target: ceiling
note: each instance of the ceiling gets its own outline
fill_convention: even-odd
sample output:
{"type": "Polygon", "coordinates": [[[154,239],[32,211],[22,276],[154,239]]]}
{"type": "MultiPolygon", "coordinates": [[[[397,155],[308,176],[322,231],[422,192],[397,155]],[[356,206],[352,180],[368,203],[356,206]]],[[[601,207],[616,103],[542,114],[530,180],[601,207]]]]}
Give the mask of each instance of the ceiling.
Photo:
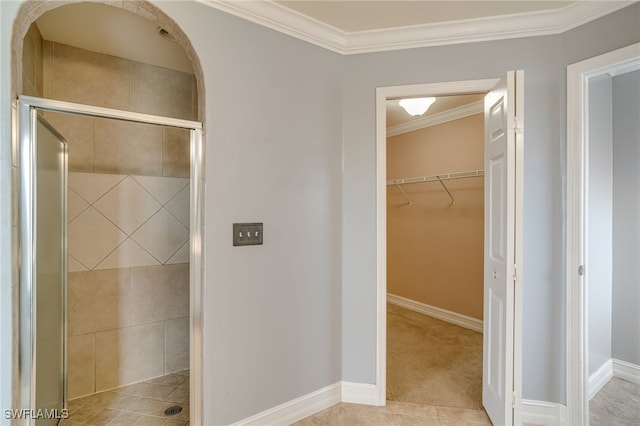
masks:
{"type": "Polygon", "coordinates": [[[436,1],[431,0],[411,1],[402,0],[380,1],[360,0],[342,1],[328,0],[320,1],[316,0],[296,1],[285,0],[275,2],[345,32],[351,32],[372,30],[428,24],[436,24],[452,21],[465,20],[558,9],[565,7],[576,1],[536,1],[518,0],[504,1],[462,0],[436,1]]]}

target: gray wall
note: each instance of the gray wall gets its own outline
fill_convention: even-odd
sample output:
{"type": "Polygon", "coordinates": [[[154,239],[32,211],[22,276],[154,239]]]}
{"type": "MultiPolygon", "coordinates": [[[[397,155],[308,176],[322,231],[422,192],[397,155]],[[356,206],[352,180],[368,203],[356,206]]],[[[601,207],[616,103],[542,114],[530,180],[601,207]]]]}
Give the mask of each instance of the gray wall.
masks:
{"type": "Polygon", "coordinates": [[[611,359],[612,283],[612,175],[612,139],[613,135],[612,104],[612,78],[607,74],[590,80],[589,87],[589,154],[588,177],[589,183],[587,236],[588,240],[587,265],[586,275],[588,286],[588,313],[589,375],[593,374],[604,364],[611,359]]]}
{"type": "Polygon", "coordinates": [[[523,398],[565,403],[565,342],[566,338],[565,255],[565,210],[566,142],[565,109],[566,65],[640,41],[640,6],[634,5],[561,35],[348,56],[345,60],[346,68],[343,108],[344,114],[343,229],[349,231],[343,233],[343,380],[370,383],[375,383],[376,249],[375,178],[375,87],[499,77],[511,69],[525,69],[525,212],[524,225],[523,398]]]}
{"type": "Polygon", "coordinates": [[[640,303],[640,180],[640,71],[630,72],[613,78],[613,300],[612,356],[616,359],[640,365],[640,314],[638,310],[640,303]]]}
{"type": "Polygon", "coordinates": [[[338,55],[215,10],[199,3],[159,2],[159,6],[183,28],[199,54],[204,73],[206,92],[206,178],[204,326],[204,392],[205,424],[229,424],[341,380],[341,251],[340,247],[342,116],[342,58],[338,55]],[[233,222],[264,222],[264,246],[232,247],[232,226],[233,222]]]}

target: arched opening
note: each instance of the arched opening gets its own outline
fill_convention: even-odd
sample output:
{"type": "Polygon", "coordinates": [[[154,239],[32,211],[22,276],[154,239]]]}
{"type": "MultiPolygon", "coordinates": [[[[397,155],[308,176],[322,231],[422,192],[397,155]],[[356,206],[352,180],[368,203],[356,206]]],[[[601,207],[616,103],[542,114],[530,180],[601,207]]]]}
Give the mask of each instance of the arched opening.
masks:
{"type": "MultiPolygon", "coordinates": [[[[191,396],[192,421],[200,418],[201,379],[189,379],[189,360],[194,358],[194,338],[189,338],[194,316],[189,302],[194,283],[189,277],[189,208],[189,181],[192,164],[188,133],[173,127],[132,123],[78,115],[47,112],[42,115],[69,142],[69,264],[67,347],[69,409],[85,419],[112,411],[107,400],[129,408],[136,399],[140,408],[128,412],[128,421],[148,415],[161,418],[165,405],[184,404],[185,408],[180,418],[189,420],[189,387],[193,393],[195,380],[198,394],[191,396]]],[[[13,36],[14,69],[11,87],[14,95],[26,95],[196,121],[204,116],[204,96],[202,72],[196,55],[186,36],[174,22],[151,4],[144,2],[63,4],[46,2],[25,2],[18,14],[13,36]],[[65,9],[88,7],[146,19],[165,37],[168,33],[182,49],[193,67],[191,73],[129,58],[119,57],[47,39],[39,32],[38,23],[46,23],[47,14],[59,13],[65,9]]],[[[14,372],[14,401],[20,401],[15,378],[21,372],[14,372]]]]}

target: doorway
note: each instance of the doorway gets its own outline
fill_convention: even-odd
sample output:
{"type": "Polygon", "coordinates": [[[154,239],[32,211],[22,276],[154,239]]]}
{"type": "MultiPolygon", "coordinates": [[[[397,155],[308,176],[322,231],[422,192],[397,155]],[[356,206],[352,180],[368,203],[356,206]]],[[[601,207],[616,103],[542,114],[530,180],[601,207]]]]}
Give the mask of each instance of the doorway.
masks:
{"type": "Polygon", "coordinates": [[[489,93],[485,102],[485,140],[489,148],[485,150],[485,179],[489,179],[484,192],[490,196],[485,202],[485,233],[485,248],[483,370],[483,404],[493,422],[499,424],[518,424],[520,420],[521,386],[521,312],[522,218],[522,213],[523,98],[523,71],[509,73],[503,80],[482,80],[377,88],[377,94],[377,283],[377,403],[385,406],[387,379],[387,315],[387,189],[386,102],[390,99],[417,97],[431,97],[483,93],[489,93]],[[516,89],[519,96],[514,98],[516,89]]]}
{"type": "MultiPolygon", "coordinates": [[[[21,240],[21,305],[20,374],[23,409],[45,410],[43,416],[31,419],[33,423],[44,424],[44,420],[56,420],[69,414],[67,377],[68,339],[67,316],[64,311],[67,305],[66,286],[57,283],[66,283],[68,248],[65,230],[68,220],[67,199],[67,152],[62,137],[50,137],[57,134],[39,118],[42,112],[74,114],[98,118],[186,129],[190,135],[191,163],[190,187],[188,196],[190,209],[187,220],[190,224],[190,241],[185,254],[190,259],[188,300],[192,301],[188,323],[192,379],[185,377],[172,388],[200,392],[202,367],[198,360],[200,355],[194,352],[193,342],[201,341],[199,317],[201,311],[200,298],[202,289],[201,260],[202,247],[200,211],[201,207],[202,139],[200,123],[190,121],[30,97],[19,97],[19,119],[20,161],[23,168],[21,183],[21,220],[25,225],[21,240]],[[46,354],[39,352],[44,343],[57,349],[46,349],[46,354]],[[60,256],[38,256],[43,251],[60,254],[60,256]],[[56,202],[41,202],[45,196],[55,197],[56,202]],[[56,333],[51,333],[51,327],[55,328],[56,333]],[[59,354],[53,357],[49,352],[59,354]],[[60,206],[51,210],[51,206],[60,206]]],[[[102,406],[88,414],[99,415],[98,411],[109,411],[102,406]]],[[[116,398],[127,399],[124,395],[114,395],[113,402],[116,398]]],[[[144,342],[149,337],[142,335],[138,338],[144,342]]],[[[189,418],[188,410],[181,416],[189,418]]],[[[170,390],[169,383],[162,387],[170,390]]],[[[116,352],[123,349],[115,346],[116,352]]],[[[198,414],[191,412],[192,418],[198,414]]],[[[138,417],[140,413],[131,412],[138,417]]]]}
{"type": "Polygon", "coordinates": [[[484,94],[437,97],[425,113],[413,117],[398,104],[403,100],[387,100],[387,218],[387,271],[388,290],[387,325],[387,400],[435,406],[482,410],[482,357],[484,182],[484,94]]]}
{"type": "MultiPolygon", "coordinates": [[[[637,82],[640,65],[640,43],[568,66],[567,71],[568,160],[567,289],[567,414],[569,423],[588,425],[590,420],[590,399],[613,377],[623,378],[631,386],[640,384],[640,338],[635,338],[638,329],[637,312],[637,283],[625,287],[625,281],[634,276],[634,271],[624,265],[637,265],[636,260],[624,261],[626,253],[637,253],[640,239],[633,230],[637,223],[637,214],[625,225],[625,214],[638,210],[637,181],[629,171],[638,170],[637,87],[615,89],[631,81],[637,82]],[[631,105],[625,105],[623,110],[616,108],[617,96],[633,93],[631,105]],[[618,122],[630,113],[631,133],[626,130],[619,132],[618,122]],[[622,339],[615,336],[625,329],[635,330],[622,339]]],[[[618,409],[608,419],[624,412],[618,409]]]]}

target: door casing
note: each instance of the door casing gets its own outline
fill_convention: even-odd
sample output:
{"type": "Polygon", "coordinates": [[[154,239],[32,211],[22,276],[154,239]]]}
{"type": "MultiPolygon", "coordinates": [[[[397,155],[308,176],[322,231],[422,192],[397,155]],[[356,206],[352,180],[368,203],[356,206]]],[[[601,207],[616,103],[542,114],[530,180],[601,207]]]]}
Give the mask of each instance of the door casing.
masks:
{"type": "Polygon", "coordinates": [[[613,76],[640,69],[640,42],[632,45],[567,66],[567,237],[566,241],[567,323],[567,363],[566,367],[567,393],[567,424],[589,425],[588,393],[588,366],[587,275],[585,262],[588,241],[587,226],[589,139],[588,126],[589,98],[588,87],[591,79],[606,74],[613,76]]]}
{"type": "MultiPolygon", "coordinates": [[[[386,87],[376,88],[376,215],[377,219],[376,244],[377,267],[376,278],[377,321],[376,326],[376,365],[375,404],[381,406],[386,405],[386,354],[387,338],[386,334],[387,318],[386,312],[387,296],[387,225],[386,146],[387,142],[386,127],[386,100],[394,98],[462,95],[476,93],[487,93],[497,84],[500,78],[490,79],[461,81],[386,87]]],[[[516,396],[514,400],[514,422],[518,425],[521,414],[521,329],[522,302],[521,297],[515,297],[515,322],[514,385],[516,396]]],[[[522,205],[522,192],[524,151],[521,146],[516,146],[516,181],[514,185],[520,208],[516,207],[516,226],[521,228],[523,216],[522,205]]],[[[518,265],[522,265],[522,232],[516,232],[515,250],[518,265]]]]}

